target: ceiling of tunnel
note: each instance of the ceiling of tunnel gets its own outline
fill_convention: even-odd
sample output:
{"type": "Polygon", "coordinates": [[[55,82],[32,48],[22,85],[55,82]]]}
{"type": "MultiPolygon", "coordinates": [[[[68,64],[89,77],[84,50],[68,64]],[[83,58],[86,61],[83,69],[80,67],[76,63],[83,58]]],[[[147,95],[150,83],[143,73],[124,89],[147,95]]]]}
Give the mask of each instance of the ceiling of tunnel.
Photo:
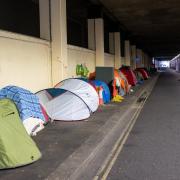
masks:
{"type": "Polygon", "coordinates": [[[129,32],[130,39],[134,41],[141,47],[151,55],[153,56],[170,58],[176,55],[180,52],[180,0],[100,0],[103,5],[126,27],[129,32]]]}

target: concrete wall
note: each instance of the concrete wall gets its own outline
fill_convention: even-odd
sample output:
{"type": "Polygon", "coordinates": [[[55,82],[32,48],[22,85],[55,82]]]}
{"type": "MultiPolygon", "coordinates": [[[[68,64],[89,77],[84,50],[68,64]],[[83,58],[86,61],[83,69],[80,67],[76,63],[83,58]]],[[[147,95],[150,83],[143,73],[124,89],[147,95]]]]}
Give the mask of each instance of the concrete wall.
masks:
{"type": "MultiPolygon", "coordinates": [[[[87,49],[75,46],[69,45],[68,46],[68,78],[75,77],[76,77],[76,65],[79,64],[85,64],[91,73],[95,71],[95,62],[96,58],[95,55],[95,51],[94,51],[87,49]]],[[[105,66],[108,67],[114,67],[114,55],[105,53],[105,66]]]]}
{"type": "MultiPolygon", "coordinates": [[[[50,42],[36,38],[18,34],[5,31],[0,31],[0,88],[9,85],[15,85],[26,88],[34,92],[38,91],[45,88],[52,87],[51,57],[50,48],[50,42]]],[[[95,64],[96,58],[95,51],[79,47],[68,45],[68,78],[72,77],[76,77],[76,64],[86,64],[90,72],[95,72],[95,64]]],[[[105,66],[114,67],[114,55],[109,54],[105,54],[105,66]]]]}
{"type": "Polygon", "coordinates": [[[115,61],[114,63],[115,59],[114,55],[106,53],[105,54],[105,67],[114,67],[114,66],[115,61]]]}
{"type": "Polygon", "coordinates": [[[28,89],[34,92],[51,86],[51,66],[50,49],[50,45],[48,41],[40,40],[40,39],[9,32],[4,31],[0,31],[0,88],[9,85],[15,85],[23,87],[28,89]]]}
{"type": "MultiPolygon", "coordinates": [[[[40,90],[45,88],[52,87],[52,71],[51,73],[52,66],[52,62],[50,46],[50,42],[36,38],[23,35],[0,30],[0,88],[9,85],[16,85],[30,90],[36,92],[40,90]]],[[[85,64],[90,72],[94,72],[96,64],[96,55],[95,51],[79,47],[68,45],[68,68],[67,66],[68,74],[68,78],[72,77],[76,77],[76,64],[85,64]]],[[[114,55],[105,53],[105,66],[110,67],[114,67],[114,55]]]]}
{"type": "Polygon", "coordinates": [[[94,51],[87,49],[70,45],[68,45],[68,75],[69,79],[71,77],[76,77],[76,65],[79,64],[85,64],[90,72],[94,72],[95,70],[95,51],[94,51]]]}
{"type": "MultiPolygon", "coordinates": [[[[68,77],[76,77],[76,65],[79,64],[85,64],[91,73],[95,71],[95,62],[96,60],[95,51],[90,50],[85,48],[78,47],[76,46],[68,45],[68,77]]],[[[108,67],[114,67],[114,55],[106,53],[105,54],[105,66],[108,67]]]]}

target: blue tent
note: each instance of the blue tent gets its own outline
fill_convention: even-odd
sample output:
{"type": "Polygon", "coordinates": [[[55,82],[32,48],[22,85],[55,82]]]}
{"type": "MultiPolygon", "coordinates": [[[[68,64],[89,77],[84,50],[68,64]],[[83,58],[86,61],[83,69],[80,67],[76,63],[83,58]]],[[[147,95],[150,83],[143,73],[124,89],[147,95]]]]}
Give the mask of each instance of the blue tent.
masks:
{"type": "Polygon", "coordinates": [[[110,91],[108,86],[105,82],[98,80],[92,80],[94,81],[90,81],[96,86],[102,86],[103,90],[103,100],[105,104],[109,103],[111,99],[110,96],[111,98],[110,91]]]}

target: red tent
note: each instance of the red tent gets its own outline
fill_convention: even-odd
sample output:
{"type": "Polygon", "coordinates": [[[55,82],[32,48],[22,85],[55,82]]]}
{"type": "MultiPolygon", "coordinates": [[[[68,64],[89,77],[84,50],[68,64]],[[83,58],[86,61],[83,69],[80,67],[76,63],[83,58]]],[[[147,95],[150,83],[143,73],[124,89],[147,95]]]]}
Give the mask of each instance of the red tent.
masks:
{"type": "Polygon", "coordinates": [[[149,78],[148,74],[145,69],[141,68],[138,68],[135,70],[141,73],[144,80],[147,80],[149,78]]]}
{"type": "Polygon", "coordinates": [[[131,67],[126,66],[122,66],[120,69],[121,72],[125,75],[127,79],[129,84],[133,86],[135,86],[137,83],[137,79],[134,73],[130,68],[131,67]]]}

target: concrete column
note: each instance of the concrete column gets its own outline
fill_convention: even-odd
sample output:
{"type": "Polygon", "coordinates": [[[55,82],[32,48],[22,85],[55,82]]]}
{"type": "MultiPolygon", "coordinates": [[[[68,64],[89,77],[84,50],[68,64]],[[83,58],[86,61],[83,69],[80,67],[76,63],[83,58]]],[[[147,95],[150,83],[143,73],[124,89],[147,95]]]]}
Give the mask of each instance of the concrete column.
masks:
{"type": "Polygon", "coordinates": [[[67,76],[67,69],[68,65],[67,58],[67,28],[66,23],[67,19],[66,12],[66,0],[52,0],[51,3],[51,24],[52,44],[52,77],[53,85],[66,78],[67,76]]]}
{"type": "Polygon", "coordinates": [[[121,57],[121,63],[122,65],[126,65],[125,61],[125,57],[121,57]]]}
{"type": "Polygon", "coordinates": [[[114,38],[115,52],[115,68],[119,69],[120,68],[122,64],[121,59],[121,49],[120,36],[120,32],[115,32],[114,34],[114,38]]]}
{"type": "Polygon", "coordinates": [[[102,18],[98,18],[96,19],[95,20],[95,40],[96,44],[95,42],[96,46],[96,66],[101,66],[102,68],[105,64],[104,59],[104,22],[102,18]]]}
{"type": "Polygon", "coordinates": [[[146,52],[142,51],[142,67],[146,66],[145,65],[145,53],[146,52]]]}
{"type": "Polygon", "coordinates": [[[177,58],[176,61],[176,71],[179,72],[180,72],[180,58],[177,58]]]}
{"type": "Polygon", "coordinates": [[[141,49],[137,49],[137,61],[136,66],[137,68],[142,67],[142,50],[141,49]]]}
{"type": "Polygon", "coordinates": [[[148,68],[149,66],[149,61],[150,59],[148,55],[146,54],[145,54],[144,67],[148,68]]]}
{"type": "Polygon", "coordinates": [[[110,33],[109,34],[109,50],[110,54],[114,54],[115,52],[115,40],[114,33],[112,32],[110,33]]]}
{"type": "Polygon", "coordinates": [[[132,67],[131,65],[132,69],[136,69],[136,55],[137,57],[136,51],[136,47],[134,44],[132,47],[131,45],[132,56],[131,61],[132,67]]]}
{"type": "Polygon", "coordinates": [[[145,52],[142,54],[144,54],[143,58],[144,56],[143,62],[145,68],[146,66],[146,58],[147,56],[145,52]]]}
{"type": "Polygon", "coordinates": [[[149,55],[148,57],[148,68],[150,68],[152,64],[152,59],[149,55]]]}
{"type": "Polygon", "coordinates": [[[95,20],[93,19],[88,19],[88,48],[92,50],[93,50],[97,49],[95,47],[95,20]]]}
{"type": "Polygon", "coordinates": [[[131,41],[127,40],[125,42],[125,65],[127,66],[131,66],[131,55],[130,42],[131,41]]]}
{"type": "Polygon", "coordinates": [[[49,0],[39,0],[39,8],[40,24],[40,38],[47,40],[50,40],[50,7],[49,0]]]}

